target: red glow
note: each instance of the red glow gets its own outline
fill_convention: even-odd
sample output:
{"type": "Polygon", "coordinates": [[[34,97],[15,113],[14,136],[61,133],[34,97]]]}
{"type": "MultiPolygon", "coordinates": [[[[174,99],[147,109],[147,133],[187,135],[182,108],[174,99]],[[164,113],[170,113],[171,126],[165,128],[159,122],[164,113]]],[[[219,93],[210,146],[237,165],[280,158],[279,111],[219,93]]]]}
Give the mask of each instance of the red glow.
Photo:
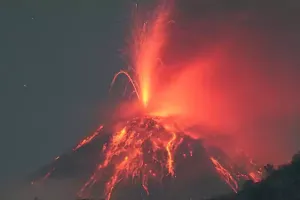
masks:
{"type": "Polygon", "coordinates": [[[237,192],[238,186],[237,182],[233,177],[229,171],[222,166],[219,162],[219,161],[212,157],[210,157],[211,160],[215,167],[217,171],[223,178],[226,182],[232,189],[235,192],[237,192]]]}
{"type": "Polygon", "coordinates": [[[99,165],[98,169],[95,173],[80,191],[79,195],[85,192],[86,188],[94,184],[100,177],[103,169],[104,169],[111,165],[114,165],[114,170],[113,174],[107,182],[105,191],[106,199],[109,200],[115,187],[123,178],[128,177],[134,178],[138,177],[141,179],[142,185],[146,192],[149,194],[148,187],[147,188],[149,178],[155,178],[159,175],[161,179],[165,174],[159,169],[167,169],[170,175],[174,176],[174,154],[178,145],[182,142],[182,136],[170,131],[160,124],[160,120],[157,118],[146,117],[144,118],[137,118],[127,123],[121,131],[114,133],[112,139],[109,144],[108,148],[104,147],[104,151],[106,156],[104,162],[99,165]],[[166,152],[166,158],[161,159],[158,155],[162,152],[166,152]],[[150,148],[146,152],[145,148],[150,148]],[[145,146],[148,141],[149,145],[145,146]]]}
{"type": "MultiPolygon", "coordinates": [[[[171,40],[168,33],[172,14],[171,6],[159,5],[151,18],[137,24],[133,31],[133,40],[131,54],[133,67],[129,71],[122,70],[115,75],[112,82],[113,86],[117,77],[122,74],[128,78],[138,99],[139,106],[130,102],[124,115],[128,115],[143,106],[142,114],[146,116],[130,121],[112,135],[112,140],[102,149],[105,153],[105,161],[98,166],[96,171],[79,193],[84,193],[86,189],[94,184],[100,179],[102,171],[110,165],[115,166],[112,175],[107,182],[105,192],[106,198],[110,199],[115,186],[124,178],[133,177],[139,177],[143,188],[149,195],[148,178],[160,178],[164,175],[144,161],[144,156],[149,154],[152,163],[159,163],[160,167],[167,169],[168,173],[174,176],[174,153],[177,147],[181,142],[182,136],[178,134],[179,130],[190,136],[207,140],[218,140],[202,131],[185,131],[198,126],[202,126],[210,130],[216,130],[218,136],[229,135],[239,141],[246,140],[249,135],[244,127],[251,126],[255,118],[272,115],[277,112],[292,113],[294,106],[289,106],[285,109],[280,109],[281,101],[276,101],[277,97],[284,99],[284,102],[289,102],[288,98],[281,98],[280,93],[273,91],[272,84],[265,84],[265,79],[260,72],[253,69],[256,63],[250,59],[251,52],[240,48],[244,45],[251,48],[250,42],[241,37],[236,37],[236,30],[230,31],[232,27],[217,23],[219,34],[214,38],[208,34],[202,37],[197,30],[188,31],[179,41],[171,40]],[[165,123],[157,120],[171,118],[182,126],[174,128],[172,123],[165,123]],[[143,144],[147,141],[151,143],[151,150],[143,152],[143,144]],[[163,150],[167,155],[165,159],[158,159],[156,153],[163,150]],[[190,51],[183,48],[190,39],[193,43],[188,44],[196,47],[190,51]]],[[[237,193],[239,180],[251,179],[255,182],[261,181],[261,171],[248,155],[243,155],[244,161],[232,159],[236,162],[227,161],[234,157],[231,151],[229,158],[225,161],[210,155],[210,159],[216,171],[233,190],[237,193]],[[242,163],[243,167],[238,166],[242,163]]],[[[257,140],[252,139],[249,152],[259,154],[261,145],[256,145],[257,140]]],[[[223,141],[216,146],[225,151],[231,145],[223,141]]],[[[93,139],[94,134],[80,143],[75,149],[79,148],[93,139]]],[[[193,156],[193,151],[181,155],[184,157],[193,156]]],[[[207,23],[208,30],[212,28],[211,24],[207,23]]]]}
{"type": "Polygon", "coordinates": [[[258,182],[261,181],[262,176],[260,173],[258,176],[258,174],[254,172],[250,172],[249,175],[254,182],[258,182]]]}
{"type": "Polygon", "coordinates": [[[100,131],[103,129],[103,125],[100,125],[98,129],[91,135],[85,138],[81,141],[80,141],[76,147],[72,149],[74,150],[72,151],[75,151],[85,145],[92,141],[98,134],[99,136],[100,131]]]}
{"type": "Polygon", "coordinates": [[[37,180],[35,180],[31,181],[31,184],[34,185],[38,183],[40,184],[47,180],[52,174],[56,169],[54,166],[53,168],[44,175],[41,179],[37,180]]]}
{"type": "Polygon", "coordinates": [[[166,26],[168,22],[169,18],[170,10],[165,6],[160,6],[155,12],[153,19],[145,22],[144,21],[141,27],[139,23],[134,32],[133,61],[137,74],[140,87],[141,99],[144,105],[147,106],[151,98],[152,94],[154,90],[153,86],[155,85],[154,80],[157,66],[158,67],[162,49],[166,41],[166,26]]]}
{"type": "Polygon", "coordinates": [[[136,23],[133,32],[133,39],[131,49],[131,57],[136,79],[135,81],[129,74],[129,73],[122,70],[114,76],[113,83],[114,83],[116,78],[121,74],[125,74],[128,78],[132,85],[137,95],[144,107],[147,107],[153,95],[155,89],[156,81],[155,77],[157,72],[157,68],[162,65],[160,56],[162,55],[162,50],[166,42],[167,25],[170,19],[169,18],[171,10],[170,2],[166,1],[159,6],[158,6],[151,18],[145,21],[140,21],[139,18],[136,18],[136,23]]]}

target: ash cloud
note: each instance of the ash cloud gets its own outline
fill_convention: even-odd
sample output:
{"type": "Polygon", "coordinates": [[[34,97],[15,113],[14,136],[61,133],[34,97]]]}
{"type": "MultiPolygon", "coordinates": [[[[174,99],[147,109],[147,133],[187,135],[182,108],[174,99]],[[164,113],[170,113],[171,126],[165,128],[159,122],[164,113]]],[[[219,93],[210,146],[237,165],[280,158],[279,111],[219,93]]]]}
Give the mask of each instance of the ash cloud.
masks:
{"type": "Polygon", "coordinates": [[[300,143],[294,141],[300,141],[300,95],[298,87],[300,83],[300,60],[299,56],[300,50],[300,28],[299,24],[300,14],[300,2],[291,0],[287,1],[238,1],[232,0],[228,1],[214,0],[216,1],[177,0],[175,10],[173,14],[174,23],[170,25],[168,43],[164,50],[163,61],[165,65],[159,76],[166,82],[171,82],[170,86],[166,86],[167,90],[176,90],[180,96],[178,107],[185,107],[197,123],[206,123],[225,132],[231,132],[234,137],[239,138],[242,145],[264,162],[285,162],[298,150],[300,143]],[[188,85],[190,95],[182,95],[186,92],[181,85],[188,85]],[[202,67],[203,61],[210,63],[207,70],[202,67]],[[187,79],[182,78],[183,74],[188,75],[187,79]],[[204,80],[198,77],[206,77],[204,80]]]}

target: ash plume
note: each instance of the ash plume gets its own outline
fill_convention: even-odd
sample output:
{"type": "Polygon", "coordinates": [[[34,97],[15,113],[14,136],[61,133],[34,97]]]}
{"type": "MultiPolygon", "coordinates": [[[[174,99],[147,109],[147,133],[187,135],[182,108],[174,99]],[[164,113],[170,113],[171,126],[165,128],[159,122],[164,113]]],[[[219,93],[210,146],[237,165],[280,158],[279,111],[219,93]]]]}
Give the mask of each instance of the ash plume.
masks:
{"type": "MultiPolygon", "coordinates": [[[[300,94],[298,90],[300,72],[299,68],[300,62],[298,54],[300,50],[300,27],[297,22],[300,17],[299,10],[299,3],[295,1],[246,1],[190,1],[177,0],[172,17],[173,23],[169,25],[167,43],[164,48],[162,59],[163,64],[157,74],[162,83],[157,89],[161,91],[155,98],[162,100],[167,99],[173,101],[171,110],[182,111],[191,127],[201,124],[213,127],[221,132],[231,135],[247,148],[254,155],[265,162],[285,162],[298,148],[294,141],[299,139],[300,106],[300,94]],[[277,149],[281,149],[280,153],[273,157],[272,153],[277,149]]],[[[167,102],[157,106],[168,108],[167,102]]]]}

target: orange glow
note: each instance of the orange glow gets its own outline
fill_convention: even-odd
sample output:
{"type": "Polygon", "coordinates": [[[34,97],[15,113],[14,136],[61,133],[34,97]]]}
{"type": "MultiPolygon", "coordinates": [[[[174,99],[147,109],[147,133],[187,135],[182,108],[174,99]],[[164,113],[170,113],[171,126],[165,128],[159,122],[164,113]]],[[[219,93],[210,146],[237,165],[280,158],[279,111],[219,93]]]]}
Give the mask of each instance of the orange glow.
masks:
{"type": "Polygon", "coordinates": [[[166,40],[166,26],[168,22],[169,14],[170,10],[164,6],[159,6],[155,13],[153,19],[142,23],[143,25],[138,24],[134,34],[134,46],[133,53],[134,51],[133,60],[138,78],[141,91],[141,99],[144,105],[147,106],[151,98],[152,93],[154,84],[155,84],[153,80],[155,75],[155,70],[158,66],[161,53],[163,47],[166,40]]]}
{"type": "Polygon", "coordinates": [[[98,129],[91,135],[85,138],[81,141],[80,141],[76,147],[72,149],[74,150],[72,151],[75,151],[85,145],[92,141],[98,134],[99,136],[100,131],[103,129],[103,125],[100,125],[98,129]]]}
{"type": "Polygon", "coordinates": [[[80,192],[82,194],[86,188],[94,184],[96,180],[97,175],[101,174],[102,170],[110,166],[114,166],[114,170],[112,175],[106,184],[105,195],[107,200],[109,200],[116,185],[123,179],[127,177],[136,178],[140,178],[143,187],[148,195],[149,194],[148,187],[148,179],[162,178],[165,175],[162,169],[167,169],[169,174],[173,176],[175,175],[174,168],[174,154],[178,146],[182,140],[182,136],[172,132],[167,131],[161,123],[160,118],[143,117],[145,118],[137,118],[128,122],[122,130],[113,134],[112,138],[107,147],[104,147],[106,157],[104,161],[98,166],[98,170],[83,187],[80,192]],[[161,153],[165,153],[164,158],[161,158],[161,153]]]}
{"type": "MultiPolygon", "coordinates": [[[[146,117],[136,118],[127,122],[120,131],[115,132],[108,144],[103,146],[103,150],[105,157],[104,161],[99,165],[94,173],[77,194],[82,197],[95,183],[104,178],[103,174],[106,169],[113,167],[113,172],[106,181],[105,189],[104,193],[106,200],[110,200],[117,184],[123,180],[128,178],[140,180],[140,184],[149,196],[148,181],[151,179],[160,180],[168,174],[175,178],[176,173],[174,167],[175,163],[174,156],[178,147],[183,141],[185,136],[175,124],[170,122],[170,120],[158,117],[146,117]],[[164,156],[161,158],[162,152],[164,156]],[[165,174],[164,170],[168,171],[165,174]]],[[[242,154],[244,159],[246,159],[243,163],[244,167],[240,167],[233,161],[225,157],[222,160],[210,155],[210,151],[207,152],[216,171],[225,182],[231,187],[234,192],[238,190],[240,181],[251,179],[255,182],[260,181],[261,174],[253,160],[242,154]]],[[[192,157],[193,152],[189,143],[188,146],[188,155],[192,157]]],[[[183,158],[187,158],[187,154],[183,153],[183,158]]]]}
{"type": "Polygon", "coordinates": [[[211,160],[214,165],[216,170],[223,178],[226,183],[231,187],[234,192],[237,192],[238,186],[237,182],[233,177],[229,171],[222,166],[219,162],[219,161],[212,157],[210,157],[211,160]]]}
{"type": "Polygon", "coordinates": [[[133,88],[136,95],[137,95],[138,99],[140,99],[139,93],[137,87],[137,85],[134,80],[133,80],[128,72],[122,70],[117,73],[115,75],[111,83],[111,86],[110,87],[111,89],[119,75],[123,74],[127,77],[133,88]]]}
{"type": "Polygon", "coordinates": [[[262,175],[260,173],[250,172],[249,175],[254,182],[257,182],[261,181],[262,175]]]}
{"type": "MultiPolygon", "coordinates": [[[[272,118],[276,115],[294,116],[294,112],[299,111],[299,96],[295,87],[297,80],[290,81],[286,73],[282,73],[288,65],[282,60],[282,66],[275,70],[272,75],[267,73],[264,69],[278,63],[273,62],[267,66],[263,64],[272,60],[263,58],[273,50],[265,46],[265,52],[250,39],[256,39],[258,34],[251,35],[234,22],[220,22],[216,19],[201,19],[191,22],[176,16],[180,11],[173,12],[173,7],[166,5],[168,1],[162,1],[166,4],[159,5],[150,18],[148,12],[142,13],[137,17],[130,44],[130,67],[128,71],[122,70],[115,76],[113,82],[118,75],[125,74],[131,83],[140,103],[144,108],[145,114],[155,116],[166,117],[170,116],[177,117],[176,121],[188,128],[198,125],[215,128],[215,130],[225,134],[230,134],[244,142],[250,152],[256,156],[262,156],[261,161],[265,162],[266,149],[272,149],[267,156],[283,161],[283,153],[275,156],[271,153],[275,145],[267,147],[256,142],[264,143],[264,140],[253,139],[252,134],[259,138],[261,134],[273,135],[273,123],[268,124],[268,129],[260,124],[261,118],[272,118]]],[[[194,138],[200,135],[194,134],[194,138]]],[[[278,139],[278,143],[284,143],[278,139]]]]}
{"type": "Polygon", "coordinates": [[[166,150],[168,154],[167,165],[168,170],[171,175],[173,176],[174,174],[173,164],[174,160],[173,159],[172,148],[177,146],[175,142],[176,142],[177,137],[175,133],[172,133],[172,137],[169,141],[166,146],[166,150]]]}
{"type": "Polygon", "coordinates": [[[212,162],[215,168],[218,173],[223,179],[232,189],[235,192],[237,192],[239,188],[239,184],[241,180],[251,180],[255,182],[259,182],[261,180],[262,176],[261,171],[251,159],[250,161],[247,157],[243,157],[249,160],[247,160],[242,164],[244,165],[242,168],[238,166],[242,163],[230,161],[233,163],[228,163],[228,160],[225,160],[225,162],[221,163],[221,160],[220,160],[215,157],[211,156],[210,159],[212,162]]]}
{"type": "Polygon", "coordinates": [[[49,171],[39,180],[35,180],[31,181],[31,184],[34,185],[38,183],[42,183],[48,179],[52,174],[55,170],[57,168],[54,167],[49,171]]]}
{"type": "Polygon", "coordinates": [[[220,49],[210,50],[211,53],[205,58],[202,56],[185,63],[178,63],[176,66],[165,64],[162,60],[167,41],[168,26],[173,22],[171,16],[171,6],[167,5],[167,1],[163,1],[164,3],[157,7],[150,19],[140,22],[138,18],[133,31],[133,39],[131,51],[132,68],[128,71],[122,70],[114,76],[111,86],[115,83],[117,77],[122,74],[127,77],[133,88],[133,92],[137,94],[137,97],[145,109],[146,114],[154,116],[167,117],[171,116],[178,117],[177,121],[184,122],[188,122],[189,126],[193,125],[195,121],[208,123],[214,126],[217,121],[212,116],[217,106],[212,107],[212,100],[216,98],[211,96],[206,86],[208,82],[209,78],[212,74],[212,67],[221,55],[220,49]],[[177,72],[172,69],[177,67],[185,69],[177,72]],[[135,73],[130,75],[129,71],[135,73]]]}
{"type": "Polygon", "coordinates": [[[152,96],[154,91],[155,82],[154,77],[155,79],[156,68],[161,64],[160,59],[161,54],[162,56],[162,49],[166,41],[166,27],[168,23],[170,12],[170,6],[164,3],[158,7],[151,19],[142,22],[141,23],[137,17],[136,22],[133,32],[133,39],[131,49],[131,60],[135,74],[136,82],[128,72],[122,70],[116,74],[112,82],[112,84],[114,83],[116,78],[121,74],[126,75],[132,85],[137,96],[141,101],[144,107],[147,107],[152,96]]]}

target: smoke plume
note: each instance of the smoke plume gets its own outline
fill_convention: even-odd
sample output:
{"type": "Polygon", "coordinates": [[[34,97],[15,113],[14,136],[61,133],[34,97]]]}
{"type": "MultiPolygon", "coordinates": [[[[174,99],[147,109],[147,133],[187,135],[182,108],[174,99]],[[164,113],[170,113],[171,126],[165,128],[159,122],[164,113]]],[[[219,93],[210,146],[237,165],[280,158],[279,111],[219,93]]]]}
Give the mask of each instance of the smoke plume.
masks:
{"type": "Polygon", "coordinates": [[[229,133],[254,155],[264,162],[285,162],[296,150],[299,145],[294,141],[299,139],[300,95],[298,87],[300,83],[300,59],[298,55],[300,51],[300,27],[297,22],[300,18],[298,1],[249,1],[224,1],[218,0],[214,1],[178,0],[173,15],[173,19],[168,28],[168,41],[164,48],[164,53],[162,57],[163,65],[159,68],[157,75],[161,81],[156,97],[160,103],[156,107],[163,107],[170,110],[173,115],[182,114],[190,126],[201,125],[208,126],[225,133],[229,133]]]}

